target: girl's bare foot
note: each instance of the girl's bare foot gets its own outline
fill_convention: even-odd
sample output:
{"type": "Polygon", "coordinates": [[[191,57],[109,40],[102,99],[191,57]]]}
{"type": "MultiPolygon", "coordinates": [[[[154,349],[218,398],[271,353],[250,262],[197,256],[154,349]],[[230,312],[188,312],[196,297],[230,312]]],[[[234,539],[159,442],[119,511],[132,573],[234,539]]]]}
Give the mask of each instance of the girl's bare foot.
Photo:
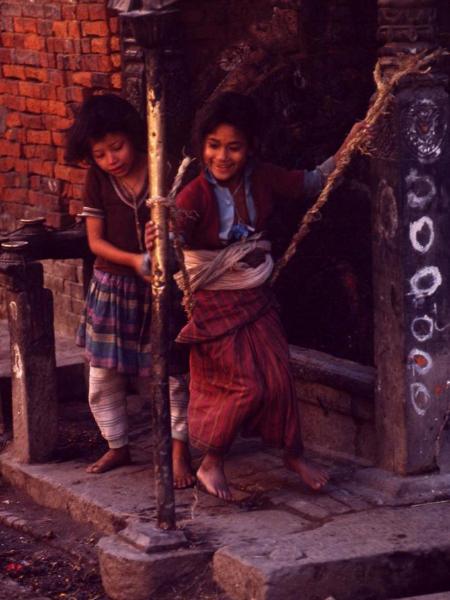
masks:
{"type": "Polygon", "coordinates": [[[128,445],[127,445],[117,449],[110,448],[101,458],[94,463],[88,466],[86,470],[87,473],[98,474],[106,472],[118,467],[130,464],[131,463],[131,459],[128,445]]]}
{"type": "Polygon", "coordinates": [[[325,486],[329,479],[328,473],[323,469],[314,463],[307,461],[301,456],[293,456],[285,453],[284,461],[287,468],[292,471],[298,474],[304,483],[309,487],[315,491],[321,490],[325,486]]]}
{"type": "Polygon", "coordinates": [[[233,497],[227,483],[224,471],[224,464],[223,457],[220,455],[212,453],[207,453],[203,459],[201,464],[197,472],[197,479],[203,489],[208,493],[226,501],[232,501],[233,497]]]}
{"type": "Polygon", "coordinates": [[[190,454],[188,445],[186,442],[176,439],[172,439],[172,461],[173,467],[174,489],[182,489],[194,486],[196,479],[192,471],[190,454]]]}

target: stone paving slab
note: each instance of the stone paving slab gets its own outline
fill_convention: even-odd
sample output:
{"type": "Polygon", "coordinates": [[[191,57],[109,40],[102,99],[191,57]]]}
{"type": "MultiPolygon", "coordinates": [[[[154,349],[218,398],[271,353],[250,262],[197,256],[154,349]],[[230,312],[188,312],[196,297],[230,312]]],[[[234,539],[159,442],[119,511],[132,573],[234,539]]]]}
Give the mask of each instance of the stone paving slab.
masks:
{"type": "Polygon", "coordinates": [[[267,537],[257,545],[242,541],[219,550],[214,557],[214,572],[216,580],[234,600],[322,600],[330,596],[340,600],[385,597],[386,592],[401,593],[409,589],[423,589],[423,573],[437,587],[442,581],[449,583],[450,573],[450,540],[447,527],[442,525],[450,520],[450,502],[437,505],[393,509],[387,508],[337,517],[320,527],[294,534],[278,536],[275,528],[271,538],[267,537]]]}
{"type": "Polygon", "coordinates": [[[445,592],[436,594],[431,594],[411,597],[399,599],[400,600],[450,600],[450,590],[449,592],[445,592]]]}

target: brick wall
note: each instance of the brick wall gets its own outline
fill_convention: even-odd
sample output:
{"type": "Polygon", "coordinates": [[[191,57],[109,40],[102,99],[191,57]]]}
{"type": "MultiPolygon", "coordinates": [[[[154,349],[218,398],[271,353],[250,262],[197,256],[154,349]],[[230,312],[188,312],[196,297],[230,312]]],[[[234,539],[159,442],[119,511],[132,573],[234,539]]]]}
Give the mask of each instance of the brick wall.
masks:
{"type": "MultiPolygon", "coordinates": [[[[70,125],[74,106],[94,91],[120,90],[120,58],[117,17],[107,12],[106,1],[60,0],[45,2],[30,0],[2,0],[0,26],[1,34],[0,57],[1,70],[0,91],[0,232],[7,232],[17,227],[19,219],[45,216],[47,224],[54,227],[63,227],[73,222],[74,216],[80,209],[84,170],[68,166],[64,162],[64,137],[62,132],[70,125]]],[[[82,279],[82,267],[79,261],[45,261],[46,284],[55,291],[55,324],[60,331],[73,332],[83,300],[82,279]]]]}

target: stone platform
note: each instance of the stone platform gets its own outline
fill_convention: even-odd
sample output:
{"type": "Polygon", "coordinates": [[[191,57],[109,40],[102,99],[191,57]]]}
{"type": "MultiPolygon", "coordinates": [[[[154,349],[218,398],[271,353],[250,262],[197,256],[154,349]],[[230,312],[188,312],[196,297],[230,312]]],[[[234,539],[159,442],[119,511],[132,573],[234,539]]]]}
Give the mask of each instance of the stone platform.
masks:
{"type": "MultiPolygon", "coordinates": [[[[224,503],[195,489],[176,491],[177,526],[185,533],[192,554],[188,561],[185,548],[171,551],[165,555],[176,573],[177,556],[184,573],[186,564],[212,563],[216,580],[232,600],[378,600],[450,591],[450,539],[447,525],[450,520],[450,475],[435,475],[403,479],[369,467],[364,469],[348,463],[319,459],[331,471],[331,482],[322,493],[308,492],[292,473],[287,472],[278,453],[265,450],[254,440],[237,440],[225,467],[236,499],[234,503],[224,503]]],[[[89,448],[84,447],[92,442],[83,432],[94,431],[86,404],[70,403],[65,405],[61,426],[77,433],[70,450],[49,464],[30,465],[18,464],[8,448],[0,456],[0,469],[3,477],[43,505],[67,511],[74,520],[89,522],[109,536],[103,546],[120,554],[123,541],[117,534],[128,526],[154,523],[155,503],[152,467],[150,412],[137,396],[129,396],[133,464],[102,475],[88,475],[85,466],[103,450],[97,442],[89,448]]],[[[126,600],[138,600],[147,596],[137,595],[126,600]]]]}

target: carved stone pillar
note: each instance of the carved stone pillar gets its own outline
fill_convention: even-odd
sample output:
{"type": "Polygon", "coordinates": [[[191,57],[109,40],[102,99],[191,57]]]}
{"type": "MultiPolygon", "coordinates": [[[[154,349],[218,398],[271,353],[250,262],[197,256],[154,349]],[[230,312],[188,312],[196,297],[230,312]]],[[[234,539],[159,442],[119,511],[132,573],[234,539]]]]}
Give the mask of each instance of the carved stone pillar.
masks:
{"type": "Polygon", "coordinates": [[[13,430],[14,437],[13,452],[18,460],[26,463],[43,462],[50,458],[57,442],[57,402],[55,348],[53,324],[53,300],[51,291],[43,288],[43,269],[41,263],[27,263],[20,254],[21,247],[27,242],[12,242],[1,246],[4,253],[0,256],[0,285],[6,287],[6,297],[10,335],[12,390],[13,430]]]}
{"type": "MultiPolygon", "coordinates": [[[[375,359],[378,375],[376,390],[376,410],[380,466],[404,475],[429,471],[436,468],[447,416],[450,396],[450,247],[448,240],[450,221],[449,199],[450,195],[450,154],[448,130],[449,100],[445,87],[445,79],[435,69],[430,74],[410,77],[397,92],[392,112],[383,128],[384,134],[379,140],[383,157],[373,160],[374,187],[373,238],[375,313],[375,359]]],[[[397,64],[399,52],[414,52],[435,47],[435,0],[379,0],[379,37],[385,43],[380,52],[384,74],[387,78],[397,64]]]]}

